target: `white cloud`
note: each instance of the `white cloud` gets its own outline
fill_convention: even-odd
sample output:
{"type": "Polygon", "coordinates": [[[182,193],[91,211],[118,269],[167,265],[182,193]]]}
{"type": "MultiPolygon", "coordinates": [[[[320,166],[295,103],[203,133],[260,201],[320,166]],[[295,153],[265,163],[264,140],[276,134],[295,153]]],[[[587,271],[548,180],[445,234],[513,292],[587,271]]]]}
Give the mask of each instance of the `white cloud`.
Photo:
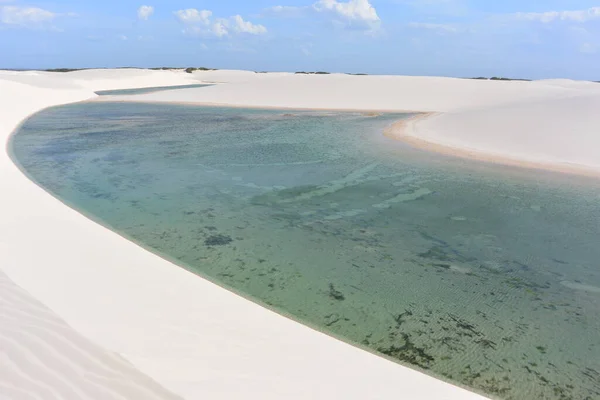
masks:
{"type": "Polygon", "coordinates": [[[269,16],[290,17],[309,17],[315,13],[326,15],[333,16],[333,24],[339,28],[352,27],[352,28],[367,29],[367,34],[377,34],[379,30],[381,20],[375,8],[370,2],[370,0],[349,0],[345,1],[331,0],[319,0],[309,6],[298,7],[290,6],[276,6],[265,9],[263,15],[269,16]]]}
{"type": "Polygon", "coordinates": [[[236,32],[241,33],[246,33],[256,35],[264,34],[267,33],[267,29],[262,25],[254,24],[248,21],[244,21],[240,15],[237,15],[231,18],[234,24],[233,28],[236,32]]]}
{"type": "Polygon", "coordinates": [[[310,6],[301,7],[291,6],[283,6],[279,5],[264,9],[263,16],[267,16],[290,17],[298,17],[303,16],[305,12],[311,8],[310,6]]]}
{"type": "Polygon", "coordinates": [[[221,19],[220,19],[213,23],[210,30],[215,36],[219,37],[223,37],[229,35],[228,22],[228,21],[221,19]]]}
{"type": "Polygon", "coordinates": [[[380,21],[380,19],[375,8],[371,5],[369,0],[350,0],[346,2],[343,2],[335,0],[320,0],[313,4],[314,9],[319,12],[323,12],[328,11],[336,13],[339,17],[353,21],[360,21],[370,23],[374,23],[380,21]]]}
{"type": "Polygon", "coordinates": [[[205,25],[209,25],[212,15],[212,11],[206,10],[188,9],[183,10],[179,10],[174,13],[178,19],[182,22],[187,23],[200,23],[205,25]]]}
{"type": "Polygon", "coordinates": [[[586,22],[593,19],[600,18],[600,7],[593,7],[585,10],[565,11],[551,11],[539,13],[532,12],[530,13],[519,13],[515,14],[517,19],[533,21],[538,21],[544,23],[548,23],[556,21],[586,22]]]}
{"type": "Polygon", "coordinates": [[[278,5],[276,6],[270,7],[264,10],[268,12],[279,13],[293,13],[305,7],[288,6],[284,6],[278,5]]]}
{"type": "Polygon", "coordinates": [[[254,24],[249,21],[245,21],[240,15],[236,15],[227,19],[221,18],[212,20],[213,12],[208,10],[187,9],[174,12],[175,16],[186,25],[183,33],[202,36],[213,36],[221,38],[230,35],[232,31],[239,34],[247,34],[258,35],[267,33],[267,28],[262,25],[254,24]]]}
{"type": "Polygon", "coordinates": [[[27,26],[38,25],[42,23],[51,21],[59,15],[50,11],[35,7],[5,6],[0,6],[0,22],[4,24],[12,25],[27,26]]]}
{"type": "Polygon", "coordinates": [[[148,20],[150,16],[154,13],[154,7],[145,5],[143,5],[138,9],[137,13],[138,19],[143,20],[148,20]]]}

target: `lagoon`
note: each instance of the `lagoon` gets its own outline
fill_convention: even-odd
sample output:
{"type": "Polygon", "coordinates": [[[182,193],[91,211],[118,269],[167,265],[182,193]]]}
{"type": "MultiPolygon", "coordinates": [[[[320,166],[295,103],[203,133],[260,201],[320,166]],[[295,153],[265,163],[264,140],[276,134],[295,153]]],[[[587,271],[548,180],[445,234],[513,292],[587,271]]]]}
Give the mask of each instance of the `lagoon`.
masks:
{"type": "Polygon", "coordinates": [[[203,87],[212,86],[211,84],[191,84],[187,85],[162,86],[142,88],[107,90],[100,91],[94,92],[100,96],[112,96],[131,95],[135,95],[146,94],[165,91],[171,90],[186,89],[199,88],[203,87]]]}
{"type": "Polygon", "coordinates": [[[126,103],[88,103],[51,108],[31,117],[13,137],[11,145],[14,158],[31,178],[61,200],[128,238],[194,272],[292,318],[401,363],[504,399],[599,397],[600,259],[598,219],[600,194],[598,187],[529,172],[505,173],[477,168],[413,149],[384,137],[381,132],[392,122],[409,115],[389,114],[262,110],[126,103]]]}

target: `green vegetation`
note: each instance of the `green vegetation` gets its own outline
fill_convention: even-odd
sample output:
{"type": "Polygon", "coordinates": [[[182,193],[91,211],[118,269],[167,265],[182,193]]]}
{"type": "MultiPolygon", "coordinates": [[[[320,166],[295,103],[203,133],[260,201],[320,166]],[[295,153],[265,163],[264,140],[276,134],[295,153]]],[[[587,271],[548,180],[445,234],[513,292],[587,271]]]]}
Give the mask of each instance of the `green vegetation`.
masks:
{"type": "MultiPolygon", "coordinates": [[[[217,70],[213,68],[197,67],[190,67],[186,68],[178,67],[160,67],[144,68],[127,66],[125,67],[118,67],[115,69],[137,69],[162,70],[185,70],[185,72],[190,73],[197,71],[210,71],[217,70]]],[[[71,72],[92,69],[90,68],[56,68],[54,69],[48,69],[42,70],[48,72],[71,72]]],[[[108,69],[106,68],[97,68],[100,69],[108,69]]]]}
{"type": "Polygon", "coordinates": [[[47,69],[43,71],[48,72],[71,72],[83,70],[86,70],[86,68],[76,69],[62,68],[59,68],[55,69],[47,69]]]}
{"type": "Polygon", "coordinates": [[[295,72],[295,74],[305,74],[307,75],[312,74],[323,75],[327,75],[331,73],[323,71],[310,72],[302,71],[297,71],[299,72],[295,72]]]}
{"type": "Polygon", "coordinates": [[[189,73],[193,73],[195,71],[212,71],[217,69],[201,67],[197,68],[193,67],[189,67],[185,69],[185,72],[189,73]]]}
{"type": "Polygon", "coordinates": [[[529,79],[511,78],[497,77],[493,77],[489,79],[491,80],[495,80],[510,81],[532,81],[529,79]]]}
{"type": "Polygon", "coordinates": [[[495,76],[490,78],[484,77],[476,77],[468,78],[469,79],[480,80],[484,80],[503,81],[531,81],[531,79],[514,78],[498,77],[495,76]]]}

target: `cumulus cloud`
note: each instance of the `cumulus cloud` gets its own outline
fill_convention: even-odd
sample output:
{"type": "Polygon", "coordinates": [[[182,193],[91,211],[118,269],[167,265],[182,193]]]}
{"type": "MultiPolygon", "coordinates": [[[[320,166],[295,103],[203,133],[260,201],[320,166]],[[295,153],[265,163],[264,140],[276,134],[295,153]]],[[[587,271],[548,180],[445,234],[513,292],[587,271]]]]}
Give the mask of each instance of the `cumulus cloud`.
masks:
{"type": "Polygon", "coordinates": [[[375,8],[371,5],[369,0],[350,0],[346,2],[343,2],[335,0],[320,0],[313,4],[313,7],[316,11],[323,12],[327,11],[332,12],[345,19],[353,21],[359,21],[371,23],[378,22],[380,19],[375,8]]]}
{"type": "Polygon", "coordinates": [[[154,6],[143,5],[138,9],[137,13],[138,19],[143,20],[148,20],[150,16],[154,13],[154,6]]]}
{"type": "Polygon", "coordinates": [[[219,37],[223,37],[229,35],[228,23],[225,19],[220,19],[215,22],[211,25],[210,31],[214,36],[219,37]]]}
{"type": "Polygon", "coordinates": [[[214,19],[212,11],[207,10],[187,9],[174,12],[175,16],[186,25],[184,33],[205,36],[223,37],[228,36],[232,33],[259,35],[267,33],[267,28],[262,25],[254,24],[249,21],[245,21],[239,14],[226,19],[222,18],[214,19]]]}
{"type": "Polygon", "coordinates": [[[542,22],[543,23],[549,23],[557,21],[585,22],[594,19],[600,18],[600,7],[593,7],[585,10],[563,11],[552,11],[537,13],[533,12],[527,13],[516,13],[516,19],[542,22]]]}
{"type": "Polygon", "coordinates": [[[233,24],[233,28],[236,32],[241,33],[247,33],[257,35],[263,34],[267,33],[267,29],[262,25],[254,24],[248,21],[244,21],[240,14],[232,17],[233,24]]]}
{"type": "Polygon", "coordinates": [[[31,26],[36,26],[53,20],[59,15],[50,11],[35,7],[5,6],[0,6],[0,22],[8,25],[31,26]]]}
{"type": "Polygon", "coordinates": [[[212,16],[212,11],[206,10],[188,9],[183,10],[179,10],[174,13],[179,20],[184,23],[200,23],[206,25],[210,24],[210,19],[212,16]]]}
{"type": "Polygon", "coordinates": [[[292,17],[309,16],[315,13],[332,16],[334,24],[341,27],[348,26],[362,29],[366,28],[370,32],[375,32],[379,28],[380,22],[379,16],[375,8],[370,2],[370,0],[349,0],[345,1],[331,0],[318,0],[311,5],[302,7],[286,6],[276,6],[265,9],[263,14],[267,16],[292,17]]]}
{"type": "Polygon", "coordinates": [[[278,5],[264,9],[263,16],[267,16],[290,17],[299,17],[304,15],[306,11],[310,9],[310,6],[301,7],[293,6],[284,6],[278,5]]]}

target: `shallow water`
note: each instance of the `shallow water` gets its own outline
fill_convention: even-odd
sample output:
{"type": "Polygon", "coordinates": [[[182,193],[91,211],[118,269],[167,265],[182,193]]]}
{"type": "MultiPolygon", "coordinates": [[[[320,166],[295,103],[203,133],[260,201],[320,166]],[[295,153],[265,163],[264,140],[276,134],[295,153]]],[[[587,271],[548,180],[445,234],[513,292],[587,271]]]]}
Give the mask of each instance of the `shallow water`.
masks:
{"type": "Polygon", "coordinates": [[[33,179],[58,197],[128,237],[195,272],[310,325],[392,359],[499,398],[514,399],[587,399],[600,398],[600,188],[533,172],[507,173],[414,150],[382,136],[383,128],[405,115],[233,109],[122,103],[83,103],[45,110],[28,120],[12,140],[13,156],[33,179]]]}
{"type": "Polygon", "coordinates": [[[139,88],[128,89],[110,90],[99,91],[95,92],[98,96],[133,95],[145,94],[163,91],[182,89],[187,89],[204,87],[213,86],[209,84],[191,84],[187,85],[167,86],[139,88]]]}

